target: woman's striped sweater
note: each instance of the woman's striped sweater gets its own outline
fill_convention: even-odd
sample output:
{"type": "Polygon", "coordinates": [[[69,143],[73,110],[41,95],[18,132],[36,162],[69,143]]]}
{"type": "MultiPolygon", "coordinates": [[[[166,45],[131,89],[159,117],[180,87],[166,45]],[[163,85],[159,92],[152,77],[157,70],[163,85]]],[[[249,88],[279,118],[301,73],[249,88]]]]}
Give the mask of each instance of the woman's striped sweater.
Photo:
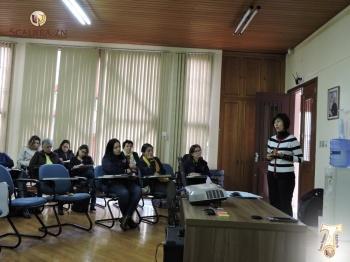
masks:
{"type": "Polygon", "coordinates": [[[289,135],[282,139],[278,139],[276,135],[275,135],[268,139],[267,150],[268,153],[272,153],[276,149],[278,153],[282,153],[284,156],[272,159],[269,163],[268,167],[268,171],[275,173],[285,173],[294,172],[294,166],[293,162],[297,162],[301,163],[303,160],[303,154],[301,149],[300,144],[295,136],[289,135]]]}

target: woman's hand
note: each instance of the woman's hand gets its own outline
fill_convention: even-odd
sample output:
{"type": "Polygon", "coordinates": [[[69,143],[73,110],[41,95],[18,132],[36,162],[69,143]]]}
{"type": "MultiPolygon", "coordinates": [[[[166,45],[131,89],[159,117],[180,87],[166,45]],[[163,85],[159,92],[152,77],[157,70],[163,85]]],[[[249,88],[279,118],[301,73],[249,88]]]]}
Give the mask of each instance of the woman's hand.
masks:
{"type": "Polygon", "coordinates": [[[72,169],[76,169],[81,167],[85,165],[82,164],[78,164],[80,165],[76,165],[72,167],[72,169]]]}
{"type": "Polygon", "coordinates": [[[272,153],[268,153],[267,155],[267,159],[270,160],[274,159],[273,158],[273,154],[272,153]]]}

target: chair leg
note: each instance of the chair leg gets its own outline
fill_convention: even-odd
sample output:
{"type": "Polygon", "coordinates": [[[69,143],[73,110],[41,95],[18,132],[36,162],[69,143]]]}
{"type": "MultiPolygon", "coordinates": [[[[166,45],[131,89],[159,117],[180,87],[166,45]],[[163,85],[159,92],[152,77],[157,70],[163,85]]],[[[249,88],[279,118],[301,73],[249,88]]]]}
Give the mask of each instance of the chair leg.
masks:
{"type": "MultiPolygon", "coordinates": [[[[88,210],[85,213],[86,216],[88,220],[89,224],[87,227],[82,226],[82,225],[71,223],[61,223],[61,222],[58,216],[55,207],[58,205],[54,205],[56,206],[53,206],[57,224],[46,226],[47,229],[52,228],[59,228],[58,233],[54,233],[50,232],[47,233],[54,236],[58,236],[61,233],[63,225],[64,226],[71,226],[76,228],[81,229],[85,231],[90,231],[92,228],[93,224],[89,215],[88,210]]],[[[40,229],[43,230],[43,228],[40,229]]]]}
{"type": "Polygon", "coordinates": [[[2,235],[0,235],[0,238],[3,238],[9,236],[16,236],[17,240],[16,244],[12,245],[0,245],[0,248],[8,248],[13,249],[18,247],[21,243],[22,238],[14,224],[11,220],[9,216],[7,216],[7,219],[12,228],[14,232],[15,233],[6,233],[2,235]]]}
{"type": "MultiPolygon", "coordinates": [[[[59,236],[62,232],[62,226],[58,215],[56,209],[57,203],[56,205],[52,205],[52,206],[54,213],[57,224],[53,225],[46,226],[47,233],[52,236],[56,236],[55,237],[59,236]],[[58,231],[55,233],[48,230],[50,228],[55,228],[58,227],[58,231]]],[[[42,231],[46,230],[42,227],[38,230],[42,231]]]]}
{"type": "Polygon", "coordinates": [[[142,204],[140,204],[142,205],[138,204],[138,207],[143,208],[144,206],[144,199],[141,195],[141,200],[142,204]]]}
{"type": "Polygon", "coordinates": [[[97,206],[104,209],[107,205],[107,203],[106,198],[103,198],[104,202],[104,204],[103,205],[96,203],[96,207],[97,206]]]}
{"type": "Polygon", "coordinates": [[[159,222],[159,218],[163,217],[164,218],[168,218],[167,216],[161,215],[159,214],[157,209],[154,204],[153,198],[151,201],[154,212],[154,215],[145,216],[141,216],[138,210],[136,209],[137,216],[139,217],[139,223],[143,222],[146,223],[151,224],[155,224],[159,222]]]}
{"type": "Polygon", "coordinates": [[[112,228],[115,224],[116,221],[120,221],[120,217],[115,218],[113,215],[110,205],[110,202],[119,200],[116,198],[110,198],[112,199],[108,200],[107,205],[110,215],[111,218],[105,219],[95,220],[95,224],[109,228],[112,228]],[[112,223],[110,224],[105,224],[107,223],[112,223]]]}

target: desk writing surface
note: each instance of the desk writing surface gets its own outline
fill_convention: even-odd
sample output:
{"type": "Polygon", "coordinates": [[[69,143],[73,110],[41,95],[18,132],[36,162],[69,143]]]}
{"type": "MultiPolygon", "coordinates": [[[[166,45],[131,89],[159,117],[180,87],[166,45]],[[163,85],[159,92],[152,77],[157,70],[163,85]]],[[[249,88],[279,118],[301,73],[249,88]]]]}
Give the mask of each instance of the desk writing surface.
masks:
{"type": "Polygon", "coordinates": [[[189,203],[187,199],[182,199],[182,206],[184,218],[186,225],[206,226],[215,227],[228,227],[251,228],[270,230],[297,231],[306,231],[306,226],[302,223],[287,223],[271,222],[266,219],[266,217],[276,216],[281,217],[288,217],[287,215],[262,200],[256,199],[227,198],[227,200],[223,201],[221,206],[229,215],[228,217],[208,216],[204,210],[208,205],[193,205],[189,203]],[[261,220],[251,219],[251,215],[258,215],[264,218],[261,220]]]}

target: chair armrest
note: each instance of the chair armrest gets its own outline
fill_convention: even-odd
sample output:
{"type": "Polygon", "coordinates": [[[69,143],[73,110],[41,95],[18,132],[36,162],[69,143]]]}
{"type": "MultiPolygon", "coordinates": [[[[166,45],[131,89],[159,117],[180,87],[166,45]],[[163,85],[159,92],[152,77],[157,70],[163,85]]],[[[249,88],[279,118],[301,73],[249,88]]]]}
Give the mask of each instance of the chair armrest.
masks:
{"type": "Polygon", "coordinates": [[[87,178],[83,177],[66,177],[62,178],[58,177],[59,178],[43,178],[39,180],[40,182],[55,181],[70,181],[83,180],[87,180],[87,178]]]}
{"type": "Polygon", "coordinates": [[[123,179],[131,177],[131,175],[129,174],[118,174],[114,175],[105,175],[93,178],[96,180],[103,180],[118,179],[123,179]]]}
{"type": "Polygon", "coordinates": [[[16,181],[21,182],[28,182],[39,183],[40,181],[36,179],[22,178],[18,178],[20,179],[16,179],[16,181]]]}

